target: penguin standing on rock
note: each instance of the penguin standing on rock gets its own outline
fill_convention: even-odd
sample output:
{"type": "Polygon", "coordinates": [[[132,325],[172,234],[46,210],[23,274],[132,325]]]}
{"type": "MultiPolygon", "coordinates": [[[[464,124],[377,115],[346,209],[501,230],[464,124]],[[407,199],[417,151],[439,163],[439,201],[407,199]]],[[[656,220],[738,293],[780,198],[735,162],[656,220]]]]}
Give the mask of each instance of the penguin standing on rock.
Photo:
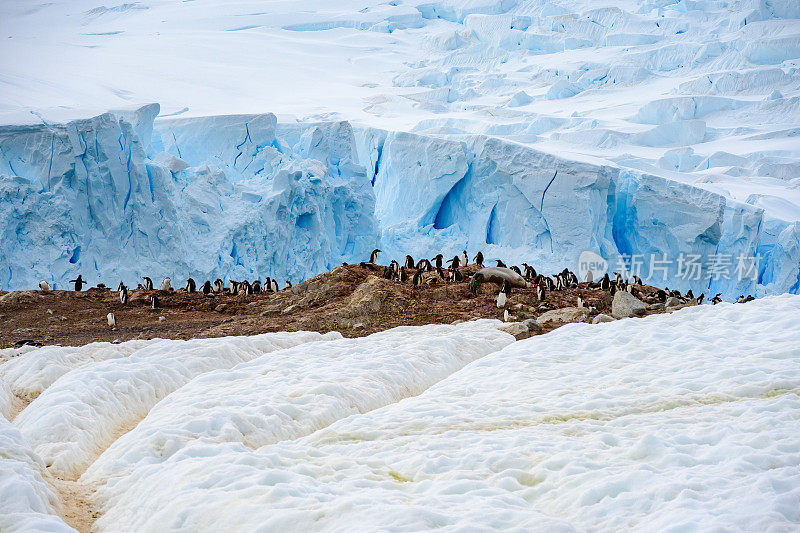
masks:
{"type": "Polygon", "coordinates": [[[107,322],[109,326],[113,328],[116,327],[116,321],[115,316],[113,313],[109,312],[107,315],[107,322]]]}
{"type": "Polygon", "coordinates": [[[142,279],[144,280],[144,289],[147,290],[153,290],[153,283],[151,278],[146,276],[145,275],[142,279]]]}
{"type": "Polygon", "coordinates": [[[50,286],[49,285],[46,281],[42,280],[39,283],[39,287],[41,291],[47,292],[50,290],[50,286]]]}
{"type": "Polygon", "coordinates": [[[271,288],[272,292],[278,292],[279,290],[279,288],[276,280],[272,279],[271,282],[271,288]]]}
{"type": "Polygon", "coordinates": [[[371,253],[369,261],[370,264],[377,264],[378,257],[379,255],[382,251],[379,249],[374,249],[371,253]]]}
{"type": "Polygon", "coordinates": [[[433,258],[434,264],[435,266],[437,271],[441,270],[443,266],[443,256],[442,254],[438,254],[433,258]]]}
{"type": "Polygon", "coordinates": [[[285,290],[286,289],[288,289],[292,287],[292,284],[290,280],[286,280],[285,290]]]}
{"type": "Polygon", "coordinates": [[[186,290],[189,293],[195,293],[196,291],[196,284],[194,279],[190,277],[187,281],[186,290]]]}
{"type": "Polygon", "coordinates": [[[508,281],[504,281],[501,289],[497,296],[496,302],[497,308],[504,308],[507,302],[507,297],[510,292],[510,287],[508,281]]]}
{"type": "Polygon", "coordinates": [[[211,286],[211,282],[207,279],[202,286],[202,290],[203,294],[207,296],[212,290],[211,286]]]}
{"type": "Polygon", "coordinates": [[[74,290],[77,291],[81,291],[84,283],[84,280],[82,279],[82,275],[79,274],[77,278],[73,280],[70,280],[70,283],[74,283],[74,290]]]}
{"type": "Polygon", "coordinates": [[[474,259],[476,264],[479,268],[483,268],[483,262],[484,258],[483,253],[479,251],[476,255],[474,259]]]}
{"type": "Polygon", "coordinates": [[[158,298],[154,293],[151,297],[151,309],[155,310],[160,308],[159,307],[159,302],[158,298]]]}
{"type": "Polygon", "coordinates": [[[455,270],[459,268],[460,264],[460,260],[458,256],[454,256],[453,259],[447,261],[447,263],[451,263],[450,268],[455,270]]]}
{"type": "Polygon", "coordinates": [[[462,266],[468,266],[469,261],[467,251],[463,250],[460,260],[462,266]]]}
{"type": "Polygon", "coordinates": [[[545,288],[541,285],[537,285],[537,300],[543,302],[546,300],[546,293],[545,288]]]}
{"type": "Polygon", "coordinates": [[[162,281],[161,291],[170,291],[172,290],[171,283],[171,278],[167,277],[162,281]]]}
{"type": "Polygon", "coordinates": [[[417,270],[413,276],[412,280],[412,284],[414,287],[418,287],[422,284],[421,270],[417,270]]]}
{"type": "Polygon", "coordinates": [[[121,288],[119,291],[119,295],[120,301],[123,305],[127,304],[128,300],[128,291],[126,286],[122,285],[121,284],[121,288]]]}
{"type": "Polygon", "coordinates": [[[405,265],[404,265],[406,269],[411,269],[415,268],[415,263],[413,257],[409,255],[406,255],[405,265]]]}

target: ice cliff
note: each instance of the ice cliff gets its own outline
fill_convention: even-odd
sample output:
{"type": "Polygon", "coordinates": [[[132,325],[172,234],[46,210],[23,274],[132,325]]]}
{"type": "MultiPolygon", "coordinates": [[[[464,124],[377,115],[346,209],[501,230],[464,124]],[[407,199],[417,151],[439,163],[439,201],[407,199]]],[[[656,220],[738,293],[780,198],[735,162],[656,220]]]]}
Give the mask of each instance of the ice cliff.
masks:
{"type": "Polygon", "coordinates": [[[756,203],[739,203],[714,192],[588,157],[578,161],[487,135],[417,134],[354,126],[347,122],[279,123],[273,114],[222,116],[157,120],[158,104],[131,111],[120,111],[62,124],[0,127],[0,219],[2,226],[0,288],[32,288],[43,278],[62,289],[79,272],[91,283],[136,283],[141,276],[171,276],[178,286],[185,277],[234,279],[270,276],[297,282],[341,263],[363,261],[374,246],[384,249],[389,257],[451,255],[464,250],[514,262],[526,260],[544,273],[574,267],[580,252],[591,249],[609,261],[609,270],[617,270],[621,258],[661,256],[673,260],[666,272],[649,272],[646,263],[639,275],[657,284],[732,297],[742,293],[764,294],[800,291],[800,223],[776,218],[756,203]],[[705,268],[699,280],[683,279],[674,260],[680,255],[761,257],[756,280],[736,278],[732,264],[728,276],[714,276],[705,268]]]}

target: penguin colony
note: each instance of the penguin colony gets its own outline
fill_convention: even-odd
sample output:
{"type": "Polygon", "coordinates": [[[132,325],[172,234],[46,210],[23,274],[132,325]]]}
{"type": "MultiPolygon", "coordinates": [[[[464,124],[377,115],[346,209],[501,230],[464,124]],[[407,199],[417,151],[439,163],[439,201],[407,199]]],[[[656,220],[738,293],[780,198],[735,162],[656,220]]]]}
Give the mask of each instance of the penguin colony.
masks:
{"type": "MultiPolygon", "coordinates": [[[[467,250],[445,261],[443,254],[437,254],[432,258],[415,259],[407,254],[402,264],[394,259],[387,266],[378,265],[381,249],[374,249],[367,262],[361,262],[359,266],[381,273],[382,277],[400,283],[410,283],[414,288],[425,284],[470,282],[470,290],[476,295],[479,284],[470,269],[463,268],[473,265],[479,269],[484,268],[484,256],[481,251],[475,255],[471,264],[467,250]]],[[[682,295],[678,290],[658,289],[655,293],[642,291],[643,281],[636,275],[629,280],[614,272],[613,277],[606,274],[596,282],[589,271],[582,288],[605,291],[613,296],[617,291],[626,291],[648,304],[665,303],[668,298],[675,298],[679,304],[702,304],[705,299],[704,293],[695,298],[691,290],[682,295]]],[[[549,293],[579,288],[579,281],[576,275],[568,269],[549,276],[537,272],[535,268],[524,262],[520,266],[514,265],[508,267],[502,259],[493,259],[495,268],[505,269],[522,277],[527,285],[534,288],[534,304],[537,311],[542,312],[554,309],[547,301],[549,293]]],[[[184,287],[176,290],[192,294],[200,293],[204,296],[219,294],[242,296],[276,293],[281,290],[276,280],[267,277],[263,282],[259,280],[229,281],[227,287],[222,279],[206,280],[199,286],[193,278],[188,278],[184,287]]],[[[152,278],[145,276],[135,289],[154,293],[145,298],[153,310],[160,309],[159,297],[155,293],[152,278]]],[[[496,298],[497,307],[503,310],[506,306],[513,287],[507,280],[500,285],[496,298]]],[[[121,281],[117,288],[120,301],[123,305],[128,304],[129,288],[121,281]]],[[[81,291],[87,282],[79,274],[76,279],[71,280],[75,291],[81,291]]],[[[172,279],[166,276],[161,283],[161,292],[173,292],[172,279]]],[[[742,295],[735,301],[741,304],[755,299],[752,295],[742,295]]],[[[38,284],[41,291],[51,291],[50,285],[44,279],[38,284]]],[[[581,296],[577,296],[575,307],[588,307],[581,296]]],[[[722,301],[720,293],[709,300],[714,305],[722,301]]],[[[290,289],[293,285],[287,279],[283,289],[290,289]]],[[[106,285],[99,283],[96,287],[104,289],[106,285]]],[[[508,318],[508,310],[504,310],[504,317],[508,318]]],[[[588,305],[590,312],[597,311],[588,305]]],[[[113,319],[109,315],[109,326],[113,319]]]]}
{"type": "MultiPolygon", "coordinates": [[[[443,254],[438,254],[429,260],[425,258],[415,261],[411,255],[407,255],[402,267],[398,261],[393,260],[386,266],[379,265],[377,261],[382,251],[376,248],[371,254],[369,261],[360,263],[361,268],[382,268],[382,277],[401,283],[411,282],[414,287],[441,282],[450,283],[463,281],[471,274],[462,272],[458,268],[469,266],[469,256],[466,250],[445,262],[443,254]]],[[[627,291],[646,303],[653,304],[666,302],[668,298],[676,298],[679,304],[702,304],[706,298],[704,294],[695,297],[691,289],[682,295],[679,290],[660,289],[653,294],[646,294],[642,289],[644,284],[640,277],[635,275],[630,279],[623,279],[621,274],[614,272],[612,277],[607,273],[596,282],[590,271],[585,278],[585,288],[605,291],[613,295],[618,291],[627,291]]],[[[547,303],[547,293],[578,288],[579,281],[576,275],[566,268],[559,273],[549,276],[537,273],[536,269],[523,261],[522,266],[513,265],[508,267],[502,259],[493,259],[497,268],[505,268],[523,277],[529,286],[535,287],[535,299],[538,305],[537,311],[546,311],[554,309],[547,303]]],[[[512,289],[508,282],[503,282],[497,294],[497,308],[504,308],[512,289]]],[[[484,268],[484,254],[479,252],[473,257],[474,265],[480,269],[484,268]]],[[[737,303],[751,302],[754,296],[739,296],[737,303]]],[[[575,307],[587,307],[582,298],[578,295],[575,307]]],[[[722,301],[719,293],[710,300],[715,305],[722,301]]],[[[477,284],[471,283],[470,288],[473,293],[477,293],[477,284]]]]}

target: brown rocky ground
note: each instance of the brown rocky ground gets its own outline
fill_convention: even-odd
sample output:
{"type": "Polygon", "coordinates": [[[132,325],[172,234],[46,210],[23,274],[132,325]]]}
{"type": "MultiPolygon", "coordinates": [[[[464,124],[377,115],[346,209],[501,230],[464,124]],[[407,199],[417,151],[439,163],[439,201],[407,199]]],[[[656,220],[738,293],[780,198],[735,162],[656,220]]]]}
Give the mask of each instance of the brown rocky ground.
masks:
{"type": "MultiPolygon", "coordinates": [[[[468,282],[427,284],[416,288],[409,283],[400,283],[380,278],[380,271],[353,265],[336,268],[279,293],[246,296],[189,294],[185,291],[131,291],[127,305],[121,304],[116,291],[94,288],[80,292],[66,291],[26,291],[0,292],[0,348],[24,344],[51,345],[80,345],[96,341],[162,338],[182,339],[231,335],[249,335],[275,331],[309,330],[323,332],[335,330],[349,337],[365,335],[397,326],[447,323],[479,317],[502,319],[503,312],[496,305],[497,286],[485,284],[477,296],[470,294],[468,282]],[[147,297],[155,292],[160,300],[160,309],[152,311],[147,297]],[[113,329],[106,324],[109,311],[115,314],[117,326],[113,329]]],[[[547,302],[553,309],[575,306],[579,295],[600,312],[610,314],[611,295],[582,284],[578,288],[548,293],[547,302]]],[[[509,299],[508,307],[521,306],[522,318],[539,316],[533,289],[515,289],[509,299]]],[[[460,269],[465,274],[476,271],[475,266],[460,269]]],[[[542,331],[552,330],[558,325],[547,324],[542,331]]],[[[654,292],[655,288],[643,287],[644,293],[654,292]]]]}

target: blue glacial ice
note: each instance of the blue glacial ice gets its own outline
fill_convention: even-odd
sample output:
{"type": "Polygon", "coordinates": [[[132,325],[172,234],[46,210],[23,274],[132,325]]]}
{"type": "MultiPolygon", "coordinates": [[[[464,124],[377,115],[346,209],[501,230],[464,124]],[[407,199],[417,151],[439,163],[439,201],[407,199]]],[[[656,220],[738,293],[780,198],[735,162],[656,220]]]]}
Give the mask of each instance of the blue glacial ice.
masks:
{"type": "MultiPolygon", "coordinates": [[[[140,276],[228,280],[269,276],[297,282],[345,262],[363,261],[374,247],[381,247],[389,257],[453,255],[463,249],[512,262],[527,261],[544,273],[573,267],[581,251],[590,250],[604,256],[613,271],[625,256],[677,258],[681,253],[734,258],[760,256],[757,279],[738,279],[732,272],[716,279],[704,270],[700,280],[683,279],[674,263],[650,277],[654,284],[732,297],[743,293],[764,294],[800,291],[800,223],[781,220],[759,206],[736,202],[715,192],[598,160],[570,160],[506,140],[480,135],[425,135],[355,126],[343,121],[316,123],[279,123],[273,114],[222,116],[155,120],[160,108],[155,104],[133,111],[117,111],[65,124],[0,127],[0,289],[33,288],[43,278],[59,289],[80,272],[91,283],[136,283],[140,276]]],[[[646,264],[639,274],[650,278],[646,264]]]]}

